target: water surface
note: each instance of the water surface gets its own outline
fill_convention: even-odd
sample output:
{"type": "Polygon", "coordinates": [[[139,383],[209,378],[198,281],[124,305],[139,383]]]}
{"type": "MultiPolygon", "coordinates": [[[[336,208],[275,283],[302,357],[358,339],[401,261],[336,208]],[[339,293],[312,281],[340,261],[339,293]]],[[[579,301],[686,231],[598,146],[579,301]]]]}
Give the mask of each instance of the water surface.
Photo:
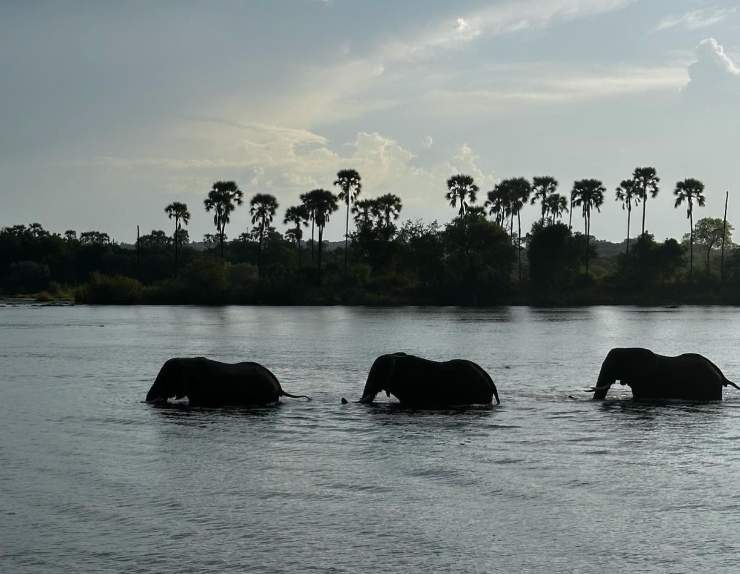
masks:
{"type": "Polygon", "coordinates": [[[629,308],[460,310],[454,309],[111,307],[0,307],[0,572],[492,572],[652,572],[737,571],[740,506],[740,393],[730,388],[723,403],[634,404],[618,385],[613,400],[592,403],[582,389],[594,383],[603,356],[612,346],[646,346],[663,353],[701,352],[716,362],[730,379],[740,379],[740,310],[718,308],[648,309],[629,308]],[[374,357],[396,350],[438,359],[467,357],[491,372],[503,401],[500,407],[453,412],[414,412],[383,405],[340,404],[340,398],[357,399],[374,357]],[[312,394],[313,402],[286,399],[276,408],[218,410],[159,408],[140,403],[162,363],[171,356],[203,355],[224,361],[257,360],[274,371],[287,391],[312,394]]]}

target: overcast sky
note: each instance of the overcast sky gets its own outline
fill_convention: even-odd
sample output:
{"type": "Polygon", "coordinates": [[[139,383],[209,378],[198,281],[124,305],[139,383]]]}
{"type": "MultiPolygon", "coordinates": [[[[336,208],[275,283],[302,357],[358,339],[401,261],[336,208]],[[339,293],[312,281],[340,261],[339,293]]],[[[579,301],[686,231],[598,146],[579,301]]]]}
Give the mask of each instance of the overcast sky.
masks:
{"type": "MultiPolygon", "coordinates": [[[[505,177],[553,175],[567,194],[576,178],[599,178],[609,190],[603,209],[592,221],[593,234],[616,241],[625,236],[625,216],[614,200],[614,187],[638,165],[655,165],[663,182],[660,196],[648,203],[647,227],[658,239],[681,235],[689,229],[684,209],[674,210],[672,193],[676,180],[694,176],[707,184],[707,204],[696,216],[722,216],[725,189],[730,191],[729,219],[740,225],[740,8],[737,0],[456,0],[291,0],[188,2],[52,2],[4,0],[0,5],[0,226],[38,221],[53,231],[103,229],[120,241],[132,241],[136,227],[171,230],[162,208],[171,201],[186,201],[192,213],[191,239],[213,232],[211,218],[203,209],[203,199],[216,179],[236,179],[248,198],[259,191],[277,196],[281,230],[283,209],[298,202],[298,194],[316,187],[330,188],[337,169],[353,167],[362,173],[366,198],[393,191],[404,199],[403,217],[448,220],[456,213],[444,201],[446,177],[457,172],[472,174],[484,192],[505,177]]],[[[248,227],[247,205],[237,209],[226,232],[234,238],[248,227]]],[[[328,231],[329,239],[340,239],[343,218],[336,215],[328,231]]],[[[539,212],[530,206],[522,217],[528,226],[539,212]]]]}

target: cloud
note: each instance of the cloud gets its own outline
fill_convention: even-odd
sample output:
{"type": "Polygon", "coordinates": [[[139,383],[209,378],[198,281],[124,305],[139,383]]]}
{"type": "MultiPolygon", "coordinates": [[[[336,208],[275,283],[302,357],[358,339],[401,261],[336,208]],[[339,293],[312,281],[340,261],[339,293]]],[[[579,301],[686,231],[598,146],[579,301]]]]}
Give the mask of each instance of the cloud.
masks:
{"type": "MultiPolygon", "coordinates": [[[[198,120],[197,129],[199,140],[195,146],[190,141],[188,148],[201,151],[193,157],[133,157],[101,156],[88,161],[64,165],[76,167],[100,167],[136,173],[145,170],[154,170],[162,174],[165,181],[162,188],[200,195],[214,177],[229,179],[234,178],[248,191],[257,189],[277,195],[280,201],[294,201],[298,193],[319,187],[331,189],[334,173],[343,168],[355,168],[362,174],[365,193],[371,196],[389,192],[403,196],[405,205],[429,209],[429,194],[441,205],[445,180],[453,173],[466,173],[472,175],[483,189],[494,186],[494,176],[480,167],[478,154],[468,144],[463,144],[448,158],[424,167],[417,165],[415,154],[395,140],[376,132],[358,132],[352,140],[341,145],[332,145],[326,138],[311,131],[259,124],[245,124],[223,120],[198,120]]],[[[174,140],[171,147],[178,147],[174,140]]]]}
{"type": "Polygon", "coordinates": [[[452,49],[460,47],[480,37],[487,37],[511,33],[533,28],[544,28],[552,25],[557,21],[567,21],[613,11],[622,8],[636,0],[514,0],[494,5],[484,9],[459,16],[452,21],[444,20],[429,26],[407,42],[392,42],[383,47],[383,58],[393,61],[412,60],[431,56],[440,49],[452,49]]]}
{"type": "Polygon", "coordinates": [[[674,15],[663,18],[658,24],[654,30],[661,31],[679,27],[691,30],[706,28],[723,21],[728,17],[736,12],[736,8],[724,8],[718,9],[702,9],[690,11],[680,15],[674,15]]]}
{"type": "Polygon", "coordinates": [[[493,110],[507,110],[515,106],[550,105],[568,105],[590,100],[605,99],[656,92],[678,92],[686,84],[687,76],[685,67],[636,67],[594,71],[586,70],[576,73],[539,65],[525,65],[519,70],[509,70],[509,80],[505,83],[498,80],[492,85],[472,86],[466,89],[441,87],[428,92],[424,100],[438,116],[447,115],[457,116],[491,114],[493,110]]]}
{"type": "Polygon", "coordinates": [[[740,104],[740,70],[718,41],[714,38],[708,38],[701,41],[695,50],[696,60],[688,67],[689,80],[684,93],[689,99],[699,102],[717,102],[726,101],[731,103],[740,104]]]}

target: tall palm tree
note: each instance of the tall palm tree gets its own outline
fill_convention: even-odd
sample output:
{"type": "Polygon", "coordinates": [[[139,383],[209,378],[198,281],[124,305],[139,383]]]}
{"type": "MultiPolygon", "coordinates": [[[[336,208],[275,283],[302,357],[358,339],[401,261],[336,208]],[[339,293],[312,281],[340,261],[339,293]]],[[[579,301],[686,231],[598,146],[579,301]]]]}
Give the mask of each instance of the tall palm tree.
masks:
{"type": "Polygon", "coordinates": [[[642,220],[642,230],[641,235],[645,235],[645,215],[648,196],[656,197],[659,191],[659,185],[660,179],[657,175],[655,167],[637,167],[633,172],[632,178],[634,182],[635,189],[637,196],[642,202],[643,207],[642,220]]]}
{"type": "Polygon", "coordinates": [[[569,219],[569,223],[568,226],[570,231],[572,232],[572,218],[574,209],[572,208],[574,207],[575,193],[573,189],[572,188],[570,195],[569,219]]]}
{"type": "Polygon", "coordinates": [[[505,198],[506,210],[510,218],[509,232],[513,240],[514,234],[514,216],[517,220],[517,254],[519,273],[519,281],[522,281],[522,221],[521,214],[522,208],[526,205],[529,200],[529,196],[532,191],[532,186],[527,179],[520,177],[513,178],[504,180],[497,185],[498,193],[505,198]]]}
{"type": "Polygon", "coordinates": [[[345,272],[347,271],[348,259],[348,240],[349,236],[348,229],[349,222],[350,204],[355,201],[361,192],[362,187],[360,174],[353,169],[340,170],[337,174],[337,178],[334,182],[334,186],[338,186],[340,190],[338,196],[338,200],[345,202],[346,206],[345,252],[344,262],[345,272]]]}
{"type": "Polygon", "coordinates": [[[586,273],[588,276],[589,270],[589,247],[591,224],[591,213],[593,209],[600,211],[600,207],[603,203],[606,190],[601,181],[594,179],[584,179],[574,182],[572,194],[573,200],[573,204],[582,206],[586,239],[586,273]]]}
{"type": "Polygon", "coordinates": [[[238,205],[243,204],[243,193],[234,181],[217,181],[213,185],[207,197],[204,201],[205,208],[207,212],[214,211],[214,221],[220,246],[220,252],[222,259],[224,255],[225,227],[230,220],[230,215],[238,205]]]}
{"type": "Polygon", "coordinates": [[[175,219],[175,229],[173,235],[173,239],[175,255],[175,275],[178,271],[179,245],[182,239],[181,227],[181,223],[187,226],[191,216],[186,204],[181,202],[173,202],[166,206],[164,211],[168,216],[169,219],[175,219]]]}
{"type": "Polygon", "coordinates": [[[314,246],[315,242],[314,238],[315,220],[316,222],[315,213],[315,207],[314,202],[315,196],[311,194],[311,192],[300,194],[300,199],[308,214],[311,225],[311,260],[313,264],[315,258],[314,255],[315,248],[314,246]]]}
{"type": "Polygon", "coordinates": [[[402,207],[402,201],[400,197],[394,194],[387,193],[376,198],[374,207],[376,211],[379,225],[389,240],[395,232],[395,226],[393,222],[399,218],[402,207]]]}
{"type": "Polygon", "coordinates": [[[562,217],[563,214],[569,211],[567,198],[558,193],[553,193],[545,199],[546,206],[544,211],[549,215],[548,220],[551,224],[553,224],[562,217]]]}
{"type": "Polygon", "coordinates": [[[522,278],[521,261],[521,222],[520,213],[522,209],[528,202],[532,189],[530,182],[526,178],[519,177],[506,180],[501,184],[505,184],[508,190],[509,202],[509,206],[512,222],[512,236],[513,234],[513,219],[516,215],[518,227],[517,245],[518,257],[518,273],[520,283],[522,278]]]}
{"type": "Polygon", "coordinates": [[[287,209],[284,218],[284,224],[292,223],[295,226],[289,230],[296,243],[298,251],[298,257],[299,267],[301,264],[301,240],[303,235],[301,226],[307,226],[310,216],[307,208],[304,204],[297,206],[292,206],[287,209]]]}
{"type": "Polygon", "coordinates": [[[262,250],[264,241],[267,236],[269,229],[278,207],[278,203],[274,195],[258,193],[250,200],[250,211],[251,219],[253,226],[253,234],[258,238],[258,271],[261,278],[262,275],[262,250]]]}
{"type": "Polygon", "coordinates": [[[489,191],[487,195],[488,198],[484,204],[484,206],[489,208],[489,214],[494,217],[497,224],[503,226],[506,218],[510,212],[510,200],[508,187],[502,182],[496,185],[493,190],[489,191]]]}
{"type": "Polygon", "coordinates": [[[316,226],[318,229],[318,263],[319,281],[321,281],[321,272],[323,233],[326,224],[329,222],[331,214],[338,210],[338,197],[329,191],[322,189],[315,189],[309,193],[313,207],[316,226]]]}
{"type": "Polygon", "coordinates": [[[445,196],[452,207],[456,207],[459,201],[459,217],[464,216],[470,204],[474,204],[476,200],[476,195],[479,190],[478,186],[475,184],[472,176],[462,174],[458,174],[450,177],[447,181],[447,185],[448,191],[445,196]]]}
{"type": "Polygon", "coordinates": [[[689,178],[682,181],[677,182],[674,193],[676,197],[674,208],[678,208],[684,201],[687,205],[687,217],[690,222],[690,275],[693,276],[693,237],[694,233],[693,218],[693,209],[694,203],[702,207],[705,205],[704,188],[704,184],[698,180],[693,178],[689,178]]]}
{"type": "Polygon", "coordinates": [[[633,205],[639,205],[640,201],[639,193],[636,188],[636,183],[634,179],[629,179],[627,180],[623,180],[616,189],[615,196],[616,201],[621,201],[622,209],[627,211],[627,228],[626,251],[626,255],[629,255],[631,218],[631,212],[633,205]]]}
{"type": "Polygon", "coordinates": [[[538,200],[541,204],[541,223],[544,224],[548,211],[549,202],[547,201],[550,196],[556,192],[558,185],[558,181],[554,178],[550,176],[541,176],[539,177],[534,177],[532,183],[532,193],[531,204],[534,205],[538,200]]]}

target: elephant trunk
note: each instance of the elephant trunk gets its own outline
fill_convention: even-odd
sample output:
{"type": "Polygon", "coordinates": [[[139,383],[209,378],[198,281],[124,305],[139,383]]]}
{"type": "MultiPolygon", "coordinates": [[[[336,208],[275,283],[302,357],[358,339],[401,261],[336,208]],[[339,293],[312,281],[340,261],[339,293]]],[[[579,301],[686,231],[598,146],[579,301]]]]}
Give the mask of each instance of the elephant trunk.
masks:
{"type": "Polygon", "coordinates": [[[609,364],[610,360],[609,355],[607,357],[602,365],[596,385],[593,390],[594,390],[593,400],[600,400],[605,399],[608,391],[616,379],[611,373],[611,368],[609,364]]]}
{"type": "Polygon", "coordinates": [[[499,397],[497,391],[497,390],[494,383],[493,388],[493,394],[496,401],[496,404],[499,405],[500,403],[499,397]]]}

